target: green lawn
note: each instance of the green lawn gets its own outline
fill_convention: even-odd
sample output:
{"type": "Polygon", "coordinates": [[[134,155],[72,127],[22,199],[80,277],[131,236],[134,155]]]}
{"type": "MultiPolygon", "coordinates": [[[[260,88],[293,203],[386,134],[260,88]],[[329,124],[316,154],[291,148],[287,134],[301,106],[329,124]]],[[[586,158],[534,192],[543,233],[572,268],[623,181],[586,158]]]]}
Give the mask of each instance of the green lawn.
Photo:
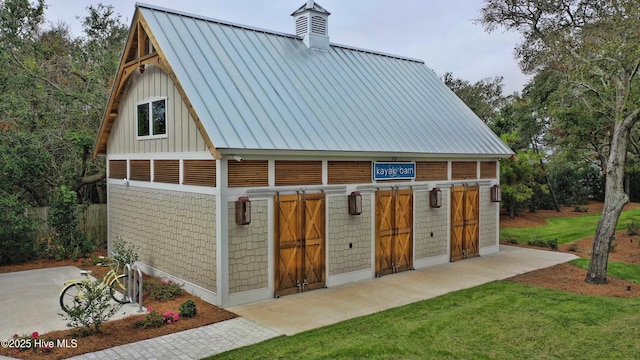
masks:
{"type": "MultiPolygon", "coordinates": [[[[514,239],[521,243],[526,243],[533,240],[546,240],[557,239],[559,244],[563,244],[568,243],[594,235],[598,222],[600,218],[600,214],[593,214],[571,218],[553,218],[547,219],[547,225],[534,227],[520,228],[500,228],[500,239],[514,239]]],[[[640,220],[640,207],[632,210],[623,211],[617,226],[617,230],[625,230],[632,219],[640,220]]]]}
{"type": "Polygon", "coordinates": [[[207,359],[489,359],[640,359],[640,342],[637,338],[640,327],[640,299],[602,298],[567,293],[504,281],[498,281],[481,286],[448,294],[432,299],[287,337],[283,336],[258,344],[228,352],[207,359]]]}

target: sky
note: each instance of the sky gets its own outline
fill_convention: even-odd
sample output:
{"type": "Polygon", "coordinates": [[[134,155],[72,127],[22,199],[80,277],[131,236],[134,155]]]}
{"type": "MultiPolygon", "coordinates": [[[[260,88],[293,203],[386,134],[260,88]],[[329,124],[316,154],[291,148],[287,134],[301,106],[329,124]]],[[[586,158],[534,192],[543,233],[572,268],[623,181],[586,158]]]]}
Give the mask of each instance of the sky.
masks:
{"type": "MultiPolygon", "coordinates": [[[[330,12],[328,30],[331,42],[344,45],[422,60],[440,76],[446,72],[452,72],[455,77],[474,83],[483,79],[502,75],[505,95],[520,92],[529,77],[521,73],[514,55],[514,47],[520,40],[519,34],[498,29],[491,33],[485,32],[482,26],[473,21],[478,16],[484,0],[322,0],[316,2],[330,12]]],[[[146,0],[141,2],[148,4],[258,28],[291,34],[295,33],[294,22],[290,14],[307,1],[304,0],[146,0]]],[[[45,18],[52,24],[63,22],[69,25],[74,35],[82,36],[81,19],[87,15],[87,6],[100,3],[113,6],[116,13],[120,14],[124,23],[129,25],[134,13],[136,0],[46,0],[45,18]]]]}

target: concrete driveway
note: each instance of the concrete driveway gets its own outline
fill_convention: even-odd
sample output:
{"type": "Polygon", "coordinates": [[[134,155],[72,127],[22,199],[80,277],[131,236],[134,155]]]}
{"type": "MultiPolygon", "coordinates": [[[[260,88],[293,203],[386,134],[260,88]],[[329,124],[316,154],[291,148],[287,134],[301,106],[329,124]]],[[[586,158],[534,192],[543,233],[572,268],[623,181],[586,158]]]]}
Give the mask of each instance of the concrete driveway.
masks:
{"type": "MultiPolygon", "coordinates": [[[[10,338],[16,333],[20,335],[29,334],[36,331],[42,334],[52,331],[67,329],[66,322],[58,313],[62,313],[59,303],[59,294],[63,287],[66,280],[81,278],[78,267],[67,266],[62,267],[42,269],[0,274],[0,307],[2,314],[2,321],[0,321],[0,339],[10,338]]],[[[121,310],[117,317],[122,317],[128,314],[136,314],[138,309],[137,304],[126,304],[121,310]]]]}

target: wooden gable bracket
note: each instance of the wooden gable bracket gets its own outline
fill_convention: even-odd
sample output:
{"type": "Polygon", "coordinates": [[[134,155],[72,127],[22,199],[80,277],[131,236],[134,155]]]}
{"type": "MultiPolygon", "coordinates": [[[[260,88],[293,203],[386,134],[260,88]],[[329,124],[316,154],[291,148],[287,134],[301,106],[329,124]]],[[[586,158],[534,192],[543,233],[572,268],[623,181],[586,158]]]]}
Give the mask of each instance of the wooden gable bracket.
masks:
{"type": "Polygon", "coordinates": [[[147,65],[153,64],[166,73],[173,81],[206,143],[207,147],[215,159],[222,159],[221,155],[214,145],[209,135],[206,131],[178,79],[161,50],[156,39],[151,32],[146,30],[150,28],[138,9],[136,11],[120,63],[116,77],[113,84],[107,107],[103,116],[93,153],[94,159],[100,154],[106,154],[108,138],[114,123],[118,116],[118,109],[127,83],[131,76],[136,70],[142,73],[147,65]]]}

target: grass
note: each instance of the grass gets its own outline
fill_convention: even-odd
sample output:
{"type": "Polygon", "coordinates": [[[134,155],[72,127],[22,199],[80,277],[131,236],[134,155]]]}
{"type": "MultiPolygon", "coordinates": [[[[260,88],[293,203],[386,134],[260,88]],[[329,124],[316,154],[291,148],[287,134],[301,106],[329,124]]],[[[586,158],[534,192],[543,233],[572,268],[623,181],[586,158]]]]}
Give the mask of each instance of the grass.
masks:
{"type": "MultiPolygon", "coordinates": [[[[569,218],[553,218],[547,219],[547,225],[534,227],[518,228],[500,228],[500,239],[515,239],[516,241],[525,243],[532,240],[544,240],[557,239],[559,244],[565,244],[594,235],[598,222],[600,218],[600,214],[594,214],[577,217],[569,218]]],[[[623,211],[621,215],[617,226],[617,230],[625,230],[631,221],[640,217],[640,207],[632,210],[623,211]]]]}
{"type": "Polygon", "coordinates": [[[560,358],[601,359],[608,358],[629,359],[640,358],[640,344],[637,340],[637,334],[640,329],[640,299],[605,298],[573,294],[505,281],[497,281],[488,284],[448,294],[435,298],[287,337],[283,336],[258,344],[217,355],[206,359],[416,359],[535,359],[560,358]]]}
{"type": "MultiPolygon", "coordinates": [[[[607,276],[615,278],[640,284],[640,265],[622,263],[609,261],[607,269],[607,276]]],[[[571,260],[569,263],[584,269],[588,269],[589,263],[589,259],[583,258],[571,260]]]]}

